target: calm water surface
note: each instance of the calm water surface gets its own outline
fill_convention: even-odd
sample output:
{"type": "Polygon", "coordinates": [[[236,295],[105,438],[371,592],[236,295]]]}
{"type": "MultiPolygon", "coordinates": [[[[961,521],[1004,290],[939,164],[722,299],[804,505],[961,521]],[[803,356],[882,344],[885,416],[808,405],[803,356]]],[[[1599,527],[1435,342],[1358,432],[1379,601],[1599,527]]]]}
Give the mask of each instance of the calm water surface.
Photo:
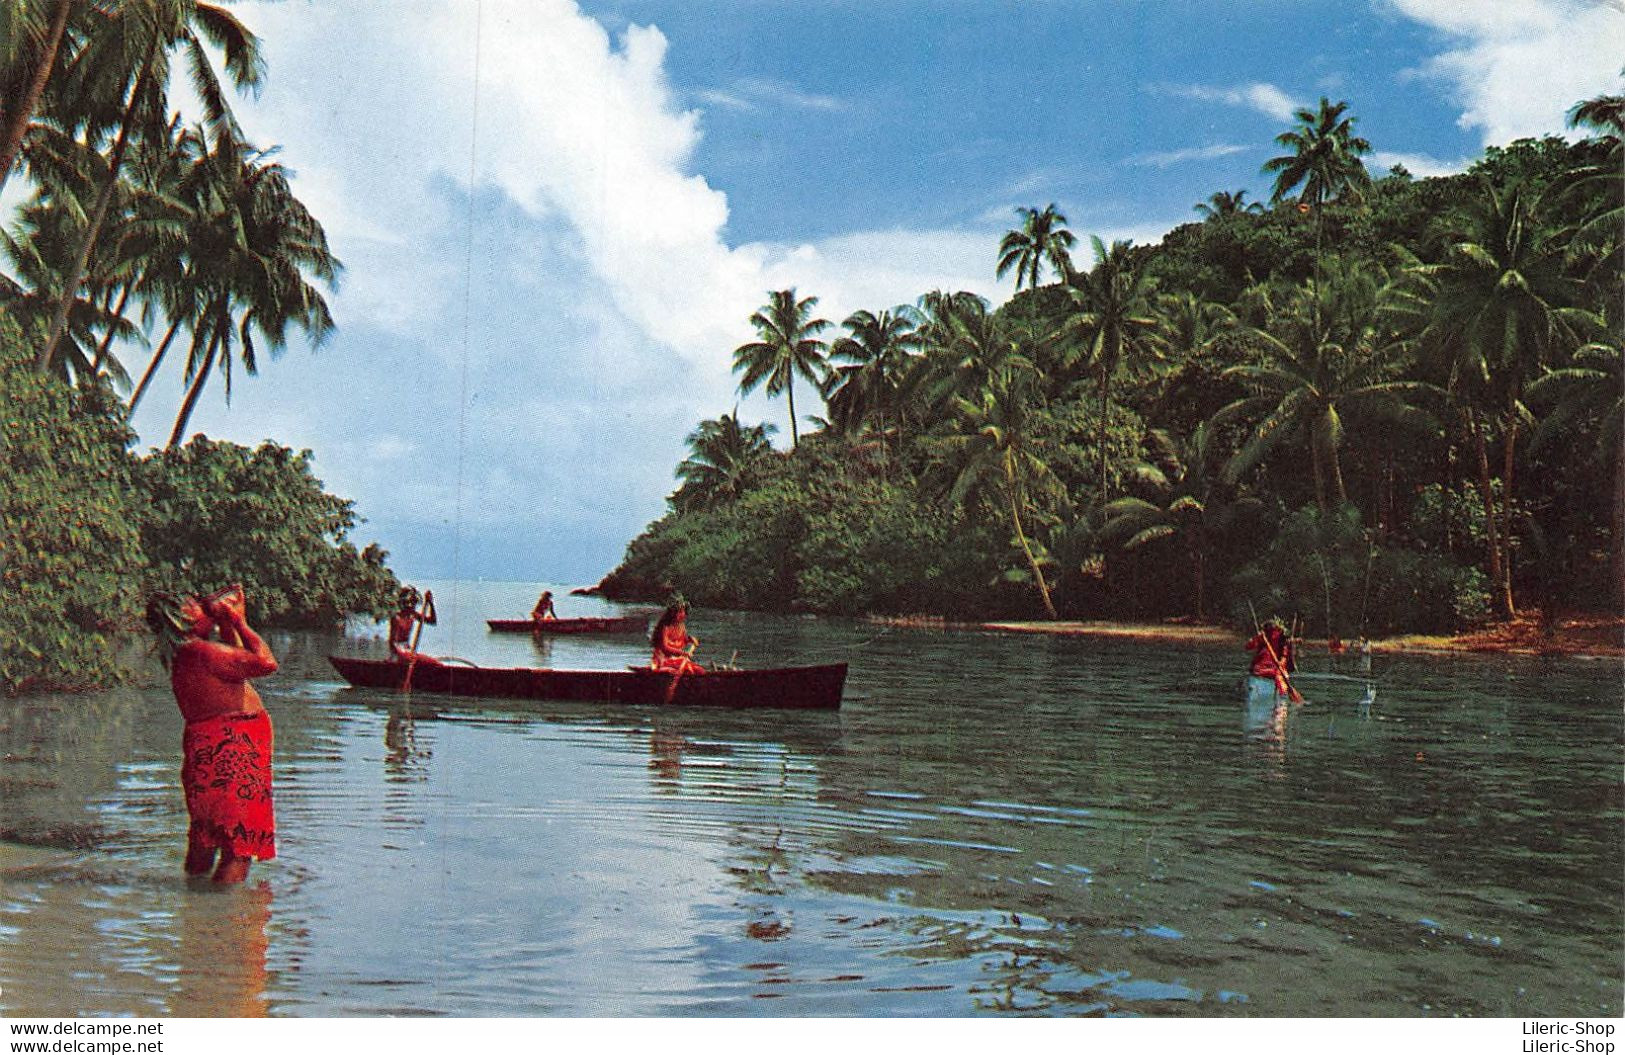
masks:
{"type": "MultiPolygon", "coordinates": [[[[397,696],[345,687],[324,661],[328,651],[383,655],[375,639],[273,634],[283,672],[259,684],[276,722],[279,855],[237,890],[187,884],[179,872],[186,817],[179,785],[179,717],[164,683],[88,697],[35,696],[0,706],[0,866],[0,1011],[14,1015],[963,1015],[1430,1016],[1621,1015],[1625,923],[1621,670],[1617,661],[1377,658],[1373,700],[1360,680],[1306,677],[1310,704],[1286,712],[1242,702],[1240,650],[901,629],[860,623],[696,612],[702,657],[756,666],[848,660],[847,700],[840,714],[704,713],[397,696]]],[[[527,613],[537,585],[441,583],[442,625],[426,632],[424,650],[488,663],[610,668],[646,659],[641,638],[533,641],[484,634],[483,617],[527,613]]],[[[561,616],[612,610],[604,602],[561,597],[561,616]]]]}

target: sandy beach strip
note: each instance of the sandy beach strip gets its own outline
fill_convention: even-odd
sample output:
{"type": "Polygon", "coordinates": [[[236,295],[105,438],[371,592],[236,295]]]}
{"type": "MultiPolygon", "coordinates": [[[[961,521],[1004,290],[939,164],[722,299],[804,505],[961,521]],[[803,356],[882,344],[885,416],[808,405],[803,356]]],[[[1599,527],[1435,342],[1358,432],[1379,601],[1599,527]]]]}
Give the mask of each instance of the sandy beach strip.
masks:
{"type": "MultiPolygon", "coordinates": [[[[1538,617],[1526,616],[1508,623],[1501,623],[1456,635],[1404,635],[1370,641],[1373,653],[1545,655],[1589,659],[1625,658],[1625,619],[1605,616],[1583,616],[1563,619],[1549,627],[1541,625],[1538,617]]],[[[941,629],[969,629],[1000,632],[1125,639],[1167,643],[1199,643],[1241,645],[1248,635],[1224,626],[1191,623],[1139,624],[1108,621],[1003,621],[979,623],[939,623],[941,629]]],[[[1301,651],[1326,651],[1328,643],[1310,638],[1298,638],[1297,645],[1301,651]]],[[[1354,642],[1345,642],[1348,653],[1357,650],[1354,642]]]]}

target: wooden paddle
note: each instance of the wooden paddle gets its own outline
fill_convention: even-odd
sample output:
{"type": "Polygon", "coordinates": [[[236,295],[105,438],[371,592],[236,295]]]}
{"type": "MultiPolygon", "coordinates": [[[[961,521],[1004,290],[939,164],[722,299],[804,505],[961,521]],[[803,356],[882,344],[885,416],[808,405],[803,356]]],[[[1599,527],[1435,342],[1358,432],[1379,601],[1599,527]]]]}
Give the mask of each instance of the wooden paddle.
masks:
{"type": "MultiPolygon", "coordinates": [[[[409,647],[410,655],[400,691],[404,693],[410,692],[411,681],[418,655],[418,647],[424,627],[426,613],[419,611],[417,624],[414,629],[409,647]]],[[[425,595],[424,604],[426,608],[432,605],[432,590],[425,595]]]]}
{"type": "Polygon", "coordinates": [[[671,705],[674,701],[676,691],[679,681],[686,669],[686,664],[671,674],[671,678],[663,693],[662,705],[671,705]]]}
{"type": "Polygon", "coordinates": [[[1277,654],[1267,635],[1258,622],[1252,603],[1249,598],[1249,608],[1255,627],[1255,634],[1263,643],[1271,658],[1276,670],[1275,680],[1278,691],[1283,691],[1292,702],[1301,704],[1305,699],[1292,684],[1281,656],[1277,654]]]}
{"type": "Polygon", "coordinates": [[[674,673],[663,695],[663,703],[668,705],[673,704],[679,680],[688,670],[693,663],[694,648],[691,647],[684,655],[684,662],[674,673]]]}

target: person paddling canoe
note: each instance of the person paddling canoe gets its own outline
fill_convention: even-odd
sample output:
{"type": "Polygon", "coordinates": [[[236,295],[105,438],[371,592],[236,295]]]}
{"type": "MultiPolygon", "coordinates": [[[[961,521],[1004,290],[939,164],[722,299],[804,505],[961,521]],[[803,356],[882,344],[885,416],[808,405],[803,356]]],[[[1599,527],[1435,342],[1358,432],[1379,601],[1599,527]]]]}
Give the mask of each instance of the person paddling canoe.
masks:
{"type": "Polygon", "coordinates": [[[246,879],[252,861],[276,857],[271,762],[273,747],[273,725],[250,679],[274,673],[279,665],[267,646],[245,621],[245,595],[240,585],[204,598],[157,592],[148,599],[146,620],[157,636],[159,655],[169,672],[172,690],[184,720],[181,779],[190,820],[184,868],[187,875],[200,876],[212,870],[216,883],[237,883],[246,879]],[[217,628],[219,640],[210,640],[217,628]]]}
{"type": "Polygon", "coordinates": [[[391,618],[389,624],[388,643],[395,658],[404,662],[412,662],[436,664],[438,660],[415,652],[414,629],[421,625],[437,625],[437,617],[432,590],[421,595],[422,610],[419,610],[420,596],[415,587],[408,586],[401,589],[398,596],[398,610],[391,618]]]}
{"type": "Polygon", "coordinates": [[[552,592],[544,590],[540,596],[531,614],[532,622],[540,622],[547,619],[557,619],[552,592]]]}
{"type": "Polygon", "coordinates": [[[1283,623],[1279,618],[1270,618],[1244,646],[1255,653],[1250,669],[1249,695],[1268,693],[1285,696],[1291,695],[1290,674],[1296,670],[1294,647],[1283,623]]]}
{"type": "Polygon", "coordinates": [[[668,604],[656,624],[651,636],[653,655],[650,669],[677,674],[703,674],[705,669],[693,661],[692,655],[699,641],[688,633],[686,622],[688,610],[686,603],[680,597],[668,604]]]}

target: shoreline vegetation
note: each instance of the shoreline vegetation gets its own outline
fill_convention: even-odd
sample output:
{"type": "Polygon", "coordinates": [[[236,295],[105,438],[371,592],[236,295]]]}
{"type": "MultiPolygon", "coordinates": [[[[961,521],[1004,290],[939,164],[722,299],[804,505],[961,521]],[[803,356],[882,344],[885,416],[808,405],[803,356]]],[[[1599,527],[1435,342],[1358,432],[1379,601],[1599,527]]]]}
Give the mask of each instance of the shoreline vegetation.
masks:
{"type": "Polygon", "coordinates": [[[1286,612],[1302,616],[1303,638],[1376,641],[1380,650],[1617,654],[1625,595],[1625,361],[1620,219],[1625,213],[1625,97],[1607,96],[1577,104],[1568,116],[1589,138],[1522,140],[1489,149],[1461,175],[1414,179],[1400,167],[1374,177],[1346,101],[1299,110],[1264,172],[1275,179],[1267,204],[1224,190],[1195,206],[1200,217],[1147,246],[1090,238],[1090,265],[1056,205],[1017,209],[1019,224],[997,245],[996,274],[1016,276],[1016,296],[998,308],[973,293],[928,290],[913,303],[853,312],[838,325],[818,315],[818,297],[776,290],[749,320],[759,339],[734,350],[740,390],[785,398],[792,418],[788,450],[770,442],[775,428],[726,413],[694,428],[665,515],[647,527],[596,590],[610,599],[651,601],[677,590],[693,603],[722,608],[893,619],[914,625],[1195,639],[1286,612]],[[817,415],[796,416],[797,386],[816,401],[817,415]],[[1541,620],[1540,611],[1592,614],[1541,620]]]}
{"type": "MultiPolygon", "coordinates": [[[[1221,189],[1154,246],[1089,237],[1090,263],[1057,206],[1023,208],[987,261],[1016,291],[1003,306],[966,291],[924,290],[913,304],[857,309],[838,324],[818,316],[818,297],[776,289],[747,321],[757,338],[732,350],[740,391],[785,398],[790,414],[788,450],[773,447],[773,428],[726,413],[694,427],[666,514],[640,534],[596,591],[613,600],[659,601],[675,589],[699,606],[855,616],[926,611],[956,624],[1063,627],[1249,625],[1251,613],[1302,612],[1307,637],[1411,642],[1408,647],[1544,648],[1525,629],[1535,609],[1618,613],[1625,604],[1625,307],[1620,220],[1625,214],[1625,96],[1579,101],[1568,116],[1574,142],[1555,135],[1491,147],[1462,174],[1415,179],[1399,165],[1374,177],[1347,101],[1298,110],[1267,164],[1268,201],[1221,189]]],[[[136,624],[143,591],[246,585],[253,621],[274,626],[333,626],[348,613],[385,613],[397,584],[381,547],[353,545],[354,503],[323,492],[309,451],[185,439],[189,420],[213,377],[224,391],[297,336],[318,344],[336,327],[325,300],[342,267],[270,145],[248,143],[229,103],[268,75],[253,29],[215,5],[182,5],[163,18],[66,1],[24,5],[0,64],[0,186],[26,184],[0,250],[0,566],[9,612],[0,626],[0,692],[94,689],[118,679],[116,637],[136,624]],[[187,380],[165,449],[137,457],[129,420],[167,356],[187,380]],[[169,96],[181,76],[208,101],[202,121],[184,120],[169,96]]],[[[1591,632],[1538,626],[1551,642],[1591,632]]]]}
{"type": "MultiPolygon", "coordinates": [[[[1538,613],[1528,613],[1511,622],[1496,623],[1455,635],[1399,635],[1370,641],[1372,654],[1475,654],[1528,655],[1599,659],[1625,657],[1625,618],[1610,615],[1578,614],[1561,616],[1548,626],[1538,613]]],[[[1143,624],[1090,621],[1058,622],[1003,622],[956,624],[898,617],[872,620],[884,624],[1067,636],[1108,638],[1163,643],[1213,643],[1241,645],[1250,634],[1223,626],[1180,622],[1143,624]]],[[[1327,643],[1300,639],[1296,643],[1301,653],[1328,653],[1327,643]]],[[[1357,643],[1345,643],[1344,657],[1357,657],[1357,643]]]]}

